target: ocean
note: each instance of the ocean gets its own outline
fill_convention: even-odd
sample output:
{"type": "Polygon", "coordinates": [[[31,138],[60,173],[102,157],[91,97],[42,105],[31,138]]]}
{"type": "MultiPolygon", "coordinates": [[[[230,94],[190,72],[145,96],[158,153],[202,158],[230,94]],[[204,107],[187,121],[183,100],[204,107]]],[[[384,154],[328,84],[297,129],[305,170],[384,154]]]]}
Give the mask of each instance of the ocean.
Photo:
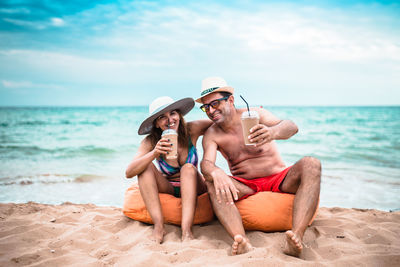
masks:
{"type": "MultiPolygon", "coordinates": [[[[102,206],[113,206],[122,207],[125,189],[137,178],[125,179],[125,169],[136,152],[143,137],[137,134],[138,127],[148,113],[147,107],[2,107],[0,111],[0,202],[24,203],[30,201],[52,204],[60,204],[64,202],[81,203],[91,203],[102,206]]],[[[320,206],[329,207],[362,208],[371,208],[385,210],[400,210],[400,107],[265,107],[281,119],[290,119],[298,125],[300,131],[288,140],[277,141],[278,147],[287,165],[293,164],[303,156],[314,156],[322,161],[322,176],[320,206]]],[[[204,113],[196,107],[184,118],[188,121],[207,117],[204,113]]],[[[228,172],[228,166],[222,156],[218,155],[217,164],[228,172]]],[[[201,139],[196,143],[200,156],[202,156],[201,139]]]]}

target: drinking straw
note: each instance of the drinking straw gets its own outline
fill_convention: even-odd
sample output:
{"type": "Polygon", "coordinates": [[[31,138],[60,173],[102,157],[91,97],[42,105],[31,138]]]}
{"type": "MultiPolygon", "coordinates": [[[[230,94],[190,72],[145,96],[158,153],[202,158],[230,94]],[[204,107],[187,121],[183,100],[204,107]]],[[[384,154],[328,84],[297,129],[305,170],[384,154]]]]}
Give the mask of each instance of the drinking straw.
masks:
{"type": "Polygon", "coordinates": [[[240,95],[240,96],[245,103],[246,103],[249,115],[250,117],[249,106],[246,100],[240,95]]]}

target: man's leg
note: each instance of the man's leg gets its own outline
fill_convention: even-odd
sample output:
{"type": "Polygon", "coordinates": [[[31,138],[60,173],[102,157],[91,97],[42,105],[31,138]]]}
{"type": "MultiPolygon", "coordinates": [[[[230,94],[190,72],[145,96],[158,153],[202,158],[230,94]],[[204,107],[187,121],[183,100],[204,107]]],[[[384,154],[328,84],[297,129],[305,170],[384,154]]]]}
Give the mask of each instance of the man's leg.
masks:
{"type": "MultiPolygon", "coordinates": [[[[207,187],[208,191],[213,207],[214,211],[220,222],[234,240],[232,247],[232,253],[233,255],[246,253],[251,248],[251,244],[246,236],[242,221],[241,216],[237,208],[234,204],[228,204],[224,202],[219,203],[217,199],[214,185],[210,182],[206,182],[207,187]]],[[[255,191],[245,185],[233,180],[234,185],[239,191],[238,196],[239,198],[245,195],[254,193],[255,191]]]]}
{"type": "Polygon", "coordinates": [[[318,204],[320,191],[321,171],[321,165],[318,159],[310,157],[304,157],[292,166],[281,185],[280,190],[284,192],[295,194],[295,197],[293,207],[292,230],[286,231],[287,241],[285,252],[286,254],[298,257],[302,250],[302,241],[304,233],[316,210],[318,204]]]}

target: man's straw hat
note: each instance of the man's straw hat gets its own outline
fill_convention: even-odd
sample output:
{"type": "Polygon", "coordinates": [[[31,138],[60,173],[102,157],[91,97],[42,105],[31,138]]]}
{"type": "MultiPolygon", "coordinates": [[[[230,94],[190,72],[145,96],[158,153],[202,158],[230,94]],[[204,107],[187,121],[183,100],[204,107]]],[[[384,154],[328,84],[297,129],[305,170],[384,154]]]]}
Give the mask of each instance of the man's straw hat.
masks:
{"type": "Polygon", "coordinates": [[[199,103],[202,103],[202,98],[207,95],[216,92],[228,92],[232,94],[234,93],[234,88],[228,86],[226,82],[223,78],[219,77],[209,77],[202,80],[202,85],[200,94],[200,98],[196,99],[195,101],[199,103]]]}

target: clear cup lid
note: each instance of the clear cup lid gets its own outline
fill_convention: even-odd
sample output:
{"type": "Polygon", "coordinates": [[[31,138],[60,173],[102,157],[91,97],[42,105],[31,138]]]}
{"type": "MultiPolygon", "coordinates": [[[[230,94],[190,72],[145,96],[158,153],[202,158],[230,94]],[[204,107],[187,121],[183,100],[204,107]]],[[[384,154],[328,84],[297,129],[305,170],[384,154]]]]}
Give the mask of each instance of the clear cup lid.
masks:
{"type": "Polygon", "coordinates": [[[241,116],[242,120],[244,118],[259,118],[259,115],[257,111],[253,110],[247,111],[247,110],[243,112],[241,116]]]}
{"type": "Polygon", "coordinates": [[[162,137],[164,135],[171,134],[175,134],[176,136],[177,132],[173,129],[167,129],[162,132],[162,137]]]}

